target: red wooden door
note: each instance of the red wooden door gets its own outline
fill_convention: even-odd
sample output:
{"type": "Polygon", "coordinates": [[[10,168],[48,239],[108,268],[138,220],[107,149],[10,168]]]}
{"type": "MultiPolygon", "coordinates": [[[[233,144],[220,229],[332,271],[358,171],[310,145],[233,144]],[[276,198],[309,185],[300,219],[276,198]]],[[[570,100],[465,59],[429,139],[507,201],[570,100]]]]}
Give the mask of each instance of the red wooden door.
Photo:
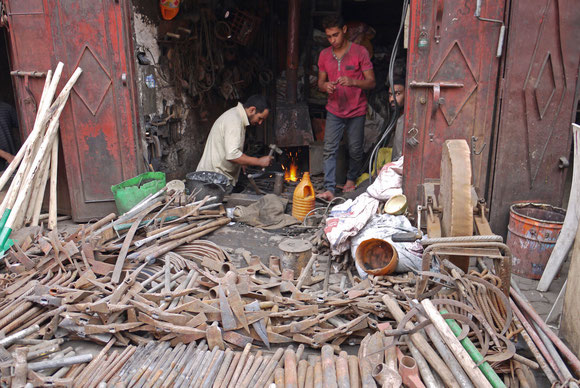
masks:
{"type": "Polygon", "coordinates": [[[60,130],[73,216],[74,221],[87,221],[116,210],[110,187],[137,174],[133,94],[131,78],[130,41],[128,32],[128,1],[95,0],[87,1],[63,0],[10,0],[10,10],[21,7],[26,4],[37,12],[43,23],[36,22],[31,18],[18,29],[13,26],[11,33],[14,43],[13,51],[25,53],[36,69],[54,67],[58,61],[64,61],[63,84],[74,71],[77,66],[83,68],[83,73],[76,84],[60,121],[60,130]],[[42,46],[39,54],[36,43],[42,46]],[[30,37],[38,36],[37,42],[30,37]]]}
{"type": "Polygon", "coordinates": [[[404,163],[404,190],[409,200],[410,209],[414,211],[421,202],[419,185],[429,179],[439,179],[442,146],[446,139],[465,139],[471,147],[474,184],[481,196],[485,193],[490,152],[494,105],[499,64],[497,54],[505,5],[505,1],[483,1],[480,13],[481,18],[498,20],[499,22],[482,20],[476,16],[476,0],[411,0],[410,34],[407,67],[407,81],[405,110],[404,163]]]}
{"type": "MultiPolygon", "coordinates": [[[[10,59],[12,71],[36,72],[46,72],[49,68],[54,68],[53,57],[53,48],[50,22],[46,9],[46,5],[43,0],[30,0],[26,1],[12,1],[6,2],[8,18],[8,35],[10,39],[10,59]]],[[[20,120],[19,122],[21,134],[26,136],[32,130],[36,113],[37,106],[40,101],[45,81],[45,77],[29,77],[13,76],[13,83],[15,91],[15,99],[20,120]]]]}
{"type": "Polygon", "coordinates": [[[572,136],[570,123],[574,121],[575,107],[575,93],[579,71],[580,45],[580,8],[575,0],[512,0],[510,23],[500,117],[491,202],[491,226],[496,233],[505,233],[509,217],[509,206],[514,202],[524,200],[546,202],[557,206],[561,205],[567,171],[560,162],[560,157],[569,158],[572,136]]]}

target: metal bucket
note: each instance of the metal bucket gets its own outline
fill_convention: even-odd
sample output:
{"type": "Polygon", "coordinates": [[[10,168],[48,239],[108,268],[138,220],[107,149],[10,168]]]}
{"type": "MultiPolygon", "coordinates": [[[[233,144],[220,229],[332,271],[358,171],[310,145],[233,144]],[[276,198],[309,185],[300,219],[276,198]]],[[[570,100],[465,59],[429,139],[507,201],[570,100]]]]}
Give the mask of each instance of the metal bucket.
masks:
{"type": "Polygon", "coordinates": [[[529,279],[540,279],[560,233],[566,213],[564,209],[545,204],[531,203],[517,203],[510,206],[510,218],[508,227],[507,244],[511,250],[513,256],[512,263],[512,272],[529,279]]]}

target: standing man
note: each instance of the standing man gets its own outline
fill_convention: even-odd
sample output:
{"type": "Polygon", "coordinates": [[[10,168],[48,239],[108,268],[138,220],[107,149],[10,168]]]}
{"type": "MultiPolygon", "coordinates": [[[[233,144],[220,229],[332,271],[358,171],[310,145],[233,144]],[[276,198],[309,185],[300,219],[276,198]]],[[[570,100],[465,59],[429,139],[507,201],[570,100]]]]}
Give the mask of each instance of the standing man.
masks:
{"type": "Polygon", "coordinates": [[[388,96],[390,107],[394,114],[398,114],[399,116],[396,124],[394,137],[393,141],[392,156],[391,160],[394,161],[398,160],[402,156],[403,150],[403,146],[404,110],[405,88],[405,82],[404,78],[394,78],[393,81],[394,86],[389,88],[388,96]]]}
{"type": "Polygon", "coordinates": [[[375,78],[372,64],[367,50],[362,46],[351,42],[346,39],[347,28],[340,16],[328,16],[323,21],[323,26],[330,46],[320,53],[318,64],[319,69],[318,80],[318,89],[328,94],[328,101],[326,107],[327,113],[324,143],[324,157],[325,191],[317,197],[326,201],[334,199],[336,180],[336,155],[344,132],[346,131],[349,154],[349,165],[346,184],[343,188],[343,192],[349,192],[355,190],[355,181],[362,167],[363,159],[364,125],[367,106],[367,100],[364,90],[369,90],[375,88],[375,78]]]}
{"type": "Polygon", "coordinates": [[[270,165],[273,158],[272,156],[264,156],[260,158],[252,157],[243,153],[246,127],[261,125],[269,115],[269,107],[266,97],[259,95],[251,95],[244,104],[240,103],[222,114],[214,123],[208,137],[202,157],[197,167],[197,171],[212,171],[226,175],[234,186],[237,181],[241,167],[250,166],[266,167],[270,165]]]}
{"type": "Polygon", "coordinates": [[[13,129],[18,129],[18,122],[15,109],[10,105],[0,101],[0,171],[6,169],[7,165],[13,161],[16,150],[12,134],[13,129]]]}

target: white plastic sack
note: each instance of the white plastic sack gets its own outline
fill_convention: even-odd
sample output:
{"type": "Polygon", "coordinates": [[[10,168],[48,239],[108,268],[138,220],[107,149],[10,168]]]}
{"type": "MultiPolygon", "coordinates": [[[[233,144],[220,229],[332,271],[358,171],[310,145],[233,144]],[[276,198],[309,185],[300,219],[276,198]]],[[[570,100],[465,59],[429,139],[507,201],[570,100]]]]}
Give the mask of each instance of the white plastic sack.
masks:
{"type": "MultiPolygon", "coordinates": [[[[397,252],[398,256],[398,263],[395,272],[400,273],[405,273],[411,271],[417,271],[421,270],[423,248],[421,244],[417,242],[408,243],[404,242],[392,242],[391,236],[397,233],[411,232],[416,233],[417,229],[411,225],[408,219],[404,216],[396,216],[385,214],[380,215],[374,215],[364,228],[352,239],[351,246],[351,254],[354,259],[358,247],[362,242],[373,238],[385,240],[391,244],[397,252]]],[[[357,270],[362,278],[367,276],[366,272],[357,266],[357,270]]]]}
{"type": "Polygon", "coordinates": [[[334,207],[326,221],[326,226],[324,230],[330,243],[331,251],[333,255],[338,255],[349,249],[350,245],[350,237],[357,235],[362,228],[366,225],[368,221],[376,212],[380,201],[388,200],[391,196],[402,193],[402,182],[403,156],[399,160],[387,164],[383,167],[374,183],[367,188],[367,192],[360,195],[353,201],[349,200],[341,204],[334,207]]]}
{"type": "Polygon", "coordinates": [[[363,193],[354,200],[349,200],[343,203],[334,207],[326,221],[326,226],[324,230],[330,243],[332,254],[337,255],[347,251],[350,245],[349,238],[356,235],[365,225],[370,217],[377,212],[379,201],[371,197],[367,193],[363,193]]]}

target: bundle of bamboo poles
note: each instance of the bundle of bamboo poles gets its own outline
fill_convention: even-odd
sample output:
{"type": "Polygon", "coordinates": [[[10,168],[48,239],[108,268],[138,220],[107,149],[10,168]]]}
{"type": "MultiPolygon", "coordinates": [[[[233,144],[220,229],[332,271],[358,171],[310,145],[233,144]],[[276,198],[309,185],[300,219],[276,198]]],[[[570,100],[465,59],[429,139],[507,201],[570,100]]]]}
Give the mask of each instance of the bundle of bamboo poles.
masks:
{"type": "Polygon", "coordinates": [[[4,246],[12,230],[20,228],[25,224],[38,225],[47,182],[50,178],[50,194],[48,227],[52,229],[56,228],[57,220],[57,203],[56,198],[59,119],[72,89],[82,72],[80,68],[76,69],[56,99],[54,99],[57,87],[61,77],[64,65],[59,63],[54,72],[48,71],[45,84],[32,131],[13,160],[0,178],[0,191],[4,188],[12,176],[16,172],[8,191],[0,207],[3,229],[0,235],[0,243],[4,246]]]}

